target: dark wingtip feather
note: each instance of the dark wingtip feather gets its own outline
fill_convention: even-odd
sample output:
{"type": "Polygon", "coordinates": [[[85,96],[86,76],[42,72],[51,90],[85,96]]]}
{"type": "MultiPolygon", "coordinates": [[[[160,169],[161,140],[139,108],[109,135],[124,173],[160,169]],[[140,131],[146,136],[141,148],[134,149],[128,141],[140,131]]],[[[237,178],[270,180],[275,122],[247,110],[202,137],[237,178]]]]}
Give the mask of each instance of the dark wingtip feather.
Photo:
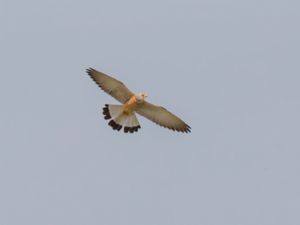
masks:
{"type": "Polygon", "coordinates": [[[104,90],[100,82],[98,82],[95,76],[95,74],[92,74],[98,72],[96,70],[92,68],[89,68],[87,69],[86,70],[87,73],[93,81],[103,90],[104,90]]]}
{"type": "Polygon", "coordinates": [[[186,126],[184,130],[185,133],[191,133],[191,127],[190,126],[186,124],[186,126]]]}
{"type": "Polygon", "coordinates": [[[94,69],[90,67],[91,68],[86,69],[86,71],[90,76],[92,72],[95,71],[94,69]]]}
{"type": "Polygon", "coordinates": [[[183,128],[179,129],[180,128],[174,128],[176,129],[172,128],[168,128],[171,129],[174,131],[185,133],[188,133],[186,134],[191,133],[191,127],[190,126],[186,124],[187,125],[183,128]]]}

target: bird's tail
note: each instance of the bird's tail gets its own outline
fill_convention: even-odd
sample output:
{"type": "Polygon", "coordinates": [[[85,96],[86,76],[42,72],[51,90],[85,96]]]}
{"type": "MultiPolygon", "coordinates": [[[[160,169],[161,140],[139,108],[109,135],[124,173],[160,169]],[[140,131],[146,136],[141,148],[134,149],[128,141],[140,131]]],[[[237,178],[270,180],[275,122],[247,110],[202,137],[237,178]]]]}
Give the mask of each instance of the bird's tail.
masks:
{"type": "Polygon", "coordinates": [[[136,116],[134,112],[133,112],[129,114],[125,114],[123,111],[123,106],[121,105],[108,105],[107,103],[103,109],[103,113],[104,117],[106,120],[110,120],[108,124],[115,130],[116,130],[120,131],[124,125],[124,132],[127,133],[133,133],[138,131],[141,127],[136,116]]]}

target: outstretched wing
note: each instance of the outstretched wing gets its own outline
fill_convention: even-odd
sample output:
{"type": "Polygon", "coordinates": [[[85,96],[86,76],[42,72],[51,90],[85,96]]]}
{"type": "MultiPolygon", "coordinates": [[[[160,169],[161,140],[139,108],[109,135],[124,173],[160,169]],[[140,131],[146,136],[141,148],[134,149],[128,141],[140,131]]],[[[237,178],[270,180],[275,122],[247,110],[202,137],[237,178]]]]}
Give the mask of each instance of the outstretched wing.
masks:
{"type": "Polygon", "coordinates": [[[137,113],[149,119],[159,125],[166,128],[172,129],[173,131],[186,132],[186,133],[191,132],[191,127],[188,125],[182,120],[164,108],[160,106],[157,106],[147,102],[143,102],[145,103],[138,109],[137,108],[137,113]]]}
{"type": "Polygon", "coordinates": [[[125,103],[134,95],[122,82],[115,79],[109,76],[92,68],[90,68],[86,70],[88,74],[97,84],[102,90],[109,94],[120,102],[124,104],[125,103]]]}

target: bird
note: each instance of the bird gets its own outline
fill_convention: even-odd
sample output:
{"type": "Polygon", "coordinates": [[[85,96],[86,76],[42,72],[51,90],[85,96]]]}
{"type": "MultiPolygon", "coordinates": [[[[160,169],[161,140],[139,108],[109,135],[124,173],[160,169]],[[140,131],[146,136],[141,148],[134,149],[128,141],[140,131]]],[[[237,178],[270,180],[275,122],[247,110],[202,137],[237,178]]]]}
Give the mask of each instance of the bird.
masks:
{"type": "Polygon", "coordinates": [[[110,95],[114,98],[121,103],[121,105],[111,104],[105,104],[103,108],[103,112],[104,119],[109,121],[108,124],[114,130],[120,131],[124,126],[124,133],[134,133],[138,131],[141,127],[136,115],[136,113],[165,128],[175,131],[185,133],[191,132],[191,127],[181,119],[161,106],[155,105],[145,100],[149,96],[143,92],[138,93],[134,93],[130,90],[120,81],[104,73],[92,68],[88,68],[86,71],[92,80],[105,92],[110,95]]]}

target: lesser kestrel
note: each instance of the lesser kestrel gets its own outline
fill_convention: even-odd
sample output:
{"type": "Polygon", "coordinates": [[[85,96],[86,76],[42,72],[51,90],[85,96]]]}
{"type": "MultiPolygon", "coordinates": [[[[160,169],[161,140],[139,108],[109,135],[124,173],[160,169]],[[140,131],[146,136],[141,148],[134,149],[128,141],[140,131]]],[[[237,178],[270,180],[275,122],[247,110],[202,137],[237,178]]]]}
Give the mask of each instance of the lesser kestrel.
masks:
{"type": "Polygon", "coordinates": [[[183,132],[187,133],[191,131],[191,127],[178,117],[173,114],[164,108],[150,103],[146,101],[147,95],[144,93],[139,93],[135,94],[128,89],[123,83],[106,74],[91,68],[87,69],[88,75],[95,81],[100,88],[120,102],[122,105],[105,104],[103,111],[104,118],[109,121],[109,125],[115,130],[120,131],[124,126],[124,133],[133,133],[138,131],[141,127],[137,118],[136,113],[147,118],[148,119],[163,127],[168,128],[174,131],[183,132]]]}

